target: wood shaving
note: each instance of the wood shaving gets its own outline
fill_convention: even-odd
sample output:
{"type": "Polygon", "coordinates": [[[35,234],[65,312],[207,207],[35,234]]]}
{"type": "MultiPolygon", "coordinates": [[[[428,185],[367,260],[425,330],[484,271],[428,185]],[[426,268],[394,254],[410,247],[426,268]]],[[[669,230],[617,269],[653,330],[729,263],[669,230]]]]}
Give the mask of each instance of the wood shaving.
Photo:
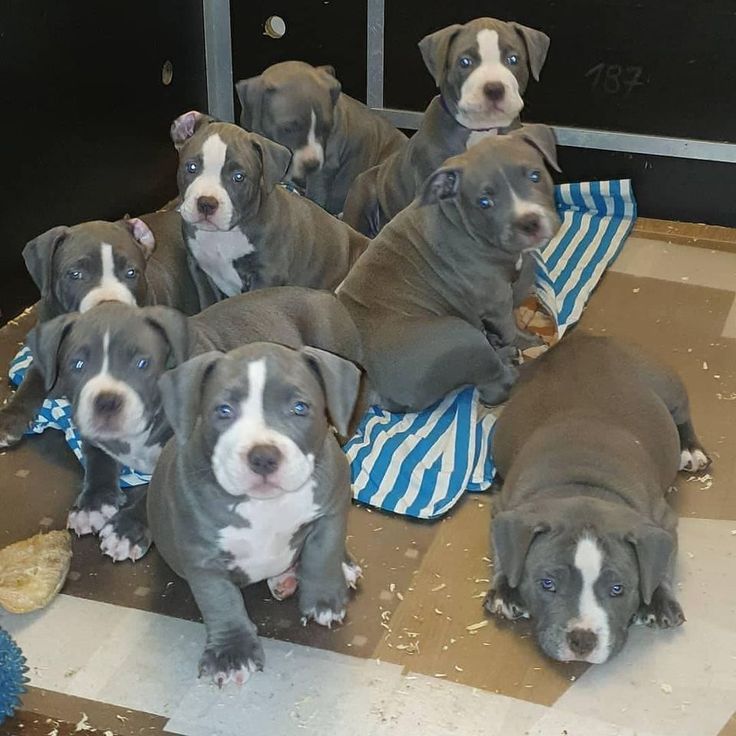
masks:
{"type": "Polygon", "coordinates": [[[442,584],[438,585],[431,589],[431,592],[437,592],[445,588],[446,587],[446,583],[440,583],[442,584]]]}
{"type": "Polygon", "coordinates": [[[671,685],[667,683],[661,683],[660,687],[663,693],[667,694],[671,694],[673,691],[673,689],[671,685]]]}
{"type": "Polygon", "coordinates": [[[93,730],[88,721],[88,717],[86,713],[82,712],[82,717],[77,723],[75,728],[75,732],[85,731],[89,731],[93,730]]]}
{"type": "Polygon", "coordinates": [[[465,627],[467,631],[472,632],[476,631],[485,627],[489,624],[489,620],[488,619],[469,625],[465,627]]]}

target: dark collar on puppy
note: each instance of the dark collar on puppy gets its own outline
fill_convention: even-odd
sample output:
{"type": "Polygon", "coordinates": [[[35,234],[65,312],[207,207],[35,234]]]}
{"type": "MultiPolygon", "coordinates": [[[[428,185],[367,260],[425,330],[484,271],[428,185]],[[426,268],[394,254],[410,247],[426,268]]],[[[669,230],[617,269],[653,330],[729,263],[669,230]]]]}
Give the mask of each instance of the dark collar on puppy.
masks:
{"type": "Polygon", "coordinates": [[[505,128],[499,127],[477,128],[471,128],[460,123],[455,117],[449,108],[443,96],[440,94],[440,103],[443,109],[455,122],[459,126],[471,131],[478,132],[486,132],[494,130],[499,131],[505,130],[505,128]]]}

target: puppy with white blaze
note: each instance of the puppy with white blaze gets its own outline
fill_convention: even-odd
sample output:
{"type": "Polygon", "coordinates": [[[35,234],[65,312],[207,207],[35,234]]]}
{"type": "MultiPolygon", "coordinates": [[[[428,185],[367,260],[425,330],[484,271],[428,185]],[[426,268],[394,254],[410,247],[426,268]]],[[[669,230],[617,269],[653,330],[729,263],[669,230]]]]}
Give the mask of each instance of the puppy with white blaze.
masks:
{"type": "Polygon", "coordinates": [[[540,646],[552,659],[604,663],[623,648],[632,622],[663,628],[680,626],[686,618],[675,596],[672,580],[677,548],[677,517],[664,498],[679,469],[702,470],[710,463],[692,426],[687,393],[679,378],[667,368],[613,339],[574,335],[525,368],[495,428],[493,453],[503,488],[494,505],[492,532],[495,577],[485,605],[489,611],[509,619],[532,618],[540,646]]]}
{"type": "Polygon", "coordinates": [[[149,486],[148,515],[154,542],[171,568],[189,583],[206,625],[207,643],[199,665],[200,675],[211,676],[218,685],[245,682],[251,673],[263,668],[264,656],[254,623],[248,618],[240,587],[265,580],[278,599],[298,591],[301,617],[329,627],[344,620],[350,587],[354,587],[361,572],[346,553],[346,525],[351,496],[349,466],[330,425],[344,436],[358,395],[360,372],[350,361],[316,348],[293,349],[270,343],[252,343],[229,353],[208,352],[165,374],[159,382],[165,410],[176,435],[164,449],[149,486]]]}

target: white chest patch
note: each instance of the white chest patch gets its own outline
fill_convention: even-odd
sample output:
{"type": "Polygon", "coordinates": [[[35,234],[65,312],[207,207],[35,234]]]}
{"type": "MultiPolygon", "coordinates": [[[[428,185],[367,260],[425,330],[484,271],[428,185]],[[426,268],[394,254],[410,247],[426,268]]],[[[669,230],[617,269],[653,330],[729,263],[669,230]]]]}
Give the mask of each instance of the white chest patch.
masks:
{"type": "Polygon", "coordinates": [[[246,527],[228,526],[220,531],[220,548],[233,556],[230,569],[240,569],[253,583],[281,574],[291,566],[298,551],[291,546],[294,535],[302,526],[314,520],[318,514],[318,508],[314,501],[315,480],[311,479],[298,490],[270,499],[261,500],[253,499],[236,505],[235,512],[251,525],[246,527]]]}
{"type": "Polygon", "coordinates": [[[147,445],[150,435],[150,430],[127,437],[122,441],[129,445],[128,452],[113,452],[106,448],[109,454],[113,456],[117,461],[126,466],[141,473],[151,474],[154,470],[162,449],[162,445],[157,444],[151,445],[147,445]]]}
{"type": "Polygon", "coordinates": [[[79,311],[83,312],[105,301],[116,301],[134,306],[136,302],[133,294],[115,275],[113,250],[111,245],[107,243],[101,243],[100,248],[101,270],[101,276],[99,284],[88,292],[80,303],[79,311]]]}
{"type": "Polygon", "coordinates": [[[574,564],[581,574],[582,580],[582,585],[579,603],[579,617],[575,623],[577,627],[592,631],[598,636],[598,642],[595,649],[587,660],[593,662],[607,659],[610,641],[610,631],[608,615],[597,599],[594,588],[595,584],[600,576],[603,562],[603,553],[596,541],[588,536],[582,536],[577,544],[574,560],[574,564]]]}
{"type": "Polygon", "coordinates": [[[233,296],[242,292],[242,281],[232,263],[241,257],[254,252],[255,248],[246,235],[238,228],[226,231],[214,231],[196,230],[193,238],[188,243],[191,253],[205,273],[213,280],[220,290],[228,296],[233,296]]]}
{"type": "Polygon", "coordinates": [[[475,130],[471,132],[466,143],[466,150],[470,148],[479,142],[490,136],[498,135],[498,129],[490,129],[488,130],[475,130]]]}

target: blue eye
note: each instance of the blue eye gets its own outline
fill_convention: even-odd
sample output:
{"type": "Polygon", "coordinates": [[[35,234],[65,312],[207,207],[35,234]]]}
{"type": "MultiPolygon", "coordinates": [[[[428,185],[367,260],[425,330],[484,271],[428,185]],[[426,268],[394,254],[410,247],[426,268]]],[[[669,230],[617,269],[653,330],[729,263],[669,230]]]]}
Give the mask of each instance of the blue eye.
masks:
{"type": "Polygon", "coordinates": [[[131,268],[126,271],[125,276],[126,279],[131,279],[131,280],[137,277],[138,273],[137,269],[133,268],[131,268]]]}
{"type": "Polygon", "coordinates": [[[479,206],[484,209],[487,209],[494,206],[493,200],[489,197],[484,195],[479,198],[478,201],[479,206]]]}
{"type": "Polygon", "coordinates": [[[512,54],[508,56],[506,60],[508,64],[512,66],[518,64],[518,56],[514,54],[512,54]]]}
{"type": "Polygon", "coordinates": [[[230,418],[233,414],[233,408],[228,404],[222,404],[216,407],[215,411],[218,417],[224,419],[230,418]]]}
{"type": "Polygon", "coordinates": [[[537,170],[534,170],[529,173],[528,178],[534,183],[538,183],[541,179],[541,172],[537,170]]]}
{"type": "Polygon", "coordinates": [[[79,360],[72,361],[71,366],[72,370],[78,372],[82,370],[85,366],[85,361],[81,359],[77,359],[79,360]]]}
{"type": "Polygon", "coordinates": [[[610,587],[609,592],[610,597],[617,597],[623,594],[624,589],[623,585],[619,584],[615,584],[610,587]]]}
{"type": "Polygon", "coordinates": [[[460,67],[464,68],[468,68],[473,65],[473,60],[469,57],[467,56],[463,56],[459,58],[458,63],[460,67]]]}
{"type": "Polygon", "coordinates": [[[82,277],[82,272],[79,270],[71,270],[67,272],[67,275],[70,279],[75,280],[80,280],[82,277]]]}
{"type": "Polygon", "coordinates": [[[543,590],[554,593],[556,589],[555,581],[549,578],[545,578],[540,580],[540,584],[543,590]]]}
{"type": "Polygon", "coordinates": [[[150,360],[146,358],[142,358],[137,361],[136,366],[139,370],[144,370],[149,367],[150,364],[150,360]]]}
{"type": "Polygon", "coordinates": [[[198,164],[194,161],[190,161],[186,163],[186,171],[191,174],[197,173],[198,169],[198,164]]]}
{"type": "Polygon", "coordinates": [[[243,172],[241,171],[235,171],[232,176],[232,180],[237,183],[241,183],[245,180],[245,176],[243,172]]]}
{"type": "Polygon", "coordinates": [[[292,413],[298,416],[305,416],[309,414],[310,408],[308,404],[302,401],[296,401],[292,406],[292,413]]]}

